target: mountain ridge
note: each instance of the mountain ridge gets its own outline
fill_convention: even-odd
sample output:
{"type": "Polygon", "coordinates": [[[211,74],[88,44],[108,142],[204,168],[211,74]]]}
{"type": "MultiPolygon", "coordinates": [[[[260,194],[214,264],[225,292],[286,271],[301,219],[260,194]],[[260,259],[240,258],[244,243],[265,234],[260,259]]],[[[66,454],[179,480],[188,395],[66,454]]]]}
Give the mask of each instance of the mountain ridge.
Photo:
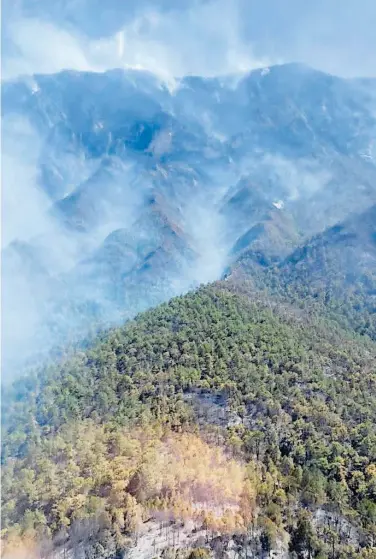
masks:
{"type": "MultiPolygon", "coordinates": [[[[204,79],[196,77],[185,77],[173,92],[151,75],[133,71],[113,71],[102,74],[71,72],[40,76],[3,84],[3,119],[11,133],[5,140],[5,148],[13,157],[12,137],[26,125],[39,150],[31,163],[32,177],[26,176],[20,187],[25,196],[32,196],[34,191],[42,193],[49,211],[41,216],[42,235],[22,238],[35,252],[42,251],[58,264],[48,272],[65,287],[52,290],[54,298],[42,302],[52,317],[58,307],[63,312],[69,292],[79,294],[73,305],[103,306],[103,315],[120,316],[125,308],[109,305],[113,288],[120,294],[123,283],[113,284],[110,276],[103,279],[103,300],[87,300],[84,285],[69,285],[69,277],[78,279],[81,260],[96,259],[112,231],[139,228],[141,238],[163,236],[172,256],[159,252],[161,259],[148,257],[147,268],[155,262],[154,279],[160,298],[156,303],[201,283],[218,279],[240,255],[253,247],[259,262],[276,263],[306,239],[347,218],[351,213],[364,210],[376,201],[376,175],[374,134],[376,127],[374,89],[372,81],[345,80],[296,65],[282,65],[252,72],[245,76],[204,79]],[[163,217],[151,227],[146,216],[153,196],[158,197],[162,215],[171,215],[170,226],[164,230],[163,217]],[[248,198],[230,201],[242,184],[248,184],[248,198]],[[192,254],[176,241],[174,230],[188,241],[192,254]],[[177,261],[181,267],[180,277],[176,269],[177,261]],[[169,265],[173,281],[168,278],[169,265]]],[[[127,317],[145,308],[142,281],[134,274],[134,285],[139,284],[139,295],[127,297],[127,317]]],[[[63,318],[67,335],[74,335],[77,317],[74,313],[63,318]]],[[[18,273],[30,283],[32,279],[21,265],[18,273]]],[[[128,269],[137,251],[136,247],[123,266],[128,269]]],[[[11,279],[5,270],[4,279],[11,286],[11,279]]],[[[42,328],[45,317],[42,313],[39,320],[42,328]]]]}

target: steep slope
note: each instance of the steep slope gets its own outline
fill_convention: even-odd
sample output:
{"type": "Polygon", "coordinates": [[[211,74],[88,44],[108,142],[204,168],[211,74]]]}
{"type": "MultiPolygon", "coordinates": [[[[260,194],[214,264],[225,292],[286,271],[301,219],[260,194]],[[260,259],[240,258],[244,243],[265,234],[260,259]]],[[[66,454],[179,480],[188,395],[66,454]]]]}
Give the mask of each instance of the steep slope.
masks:
{"type": "Polygon", "coordinates": [[[287,307],[234,294],[224,283],[176,299],[144,314],[121,329],[111,331],[85,353],[78,353],[74,358],[32,374],[16,383],[3,397],[3,522],[5,542],[14,546],[20,539],[29,546],[35,538],[47,550],[51,536],[59,553],[85,550],[93,558],[114,557],[136,543],[137,558],[159,556],[167,546],[178,548],[179,525],[185,547],[201,545],[218,557],[230,547],[257,554],[273,549],[328,555],[362,557],[362,550],[371,552],[375,539],[376,396],[374,378],[376,346],[342,331],[332,323],[324,324],[287,307]],[[231,480],[218,495],[218,480],[229,473],[231,480]],[[165,539],[158,536],[158,521],[164,523],[165,539]],[[148,546],[147,527],[158,544],[148,546]],[[200,434],[200,439],[192,439],[192,430],[200,434]],[[195,534],[202,534],[206,533],[200,544],[195,534]]]}
{"type": "Polygon", "coordinates": [[[223,202],[221,213],[228,224],[227,236],[231,249],[229,255],[229,261],[239,259],[244,251],[249,257],[251,252],[260,264],[266,265],[274,260],[279,260],[290,252],[298,244],[299,234],[294,220],[290,214],[284,210],[284,205],[282,201],[272,202],[268,200],[268,194],[256,184],[254,184],[248,179],[242,178],[235,188],[231,189],[223,202]]]}
{"type": "Polygon", "coordinates": [[[295,291],[295,297],[309,297],[309,299],[321,299],[326,307],[335,313],[343,314],[348,323],[360,333],[365,333],[375,338],[376,332],[376,205],[365,212],[349,220],[330,229],[323,234],[312,239],[303,249],[299,249],[280,265],[279,274],[284,284],[288,286],[289,293],[295,291]]]}
{"type": "MultiPolygon", "coordinates": [[[[192,248],[193,242],[180,228],[181,216],[175,211],[169,211],[168,203],[163,197],[152,195],[146,207],[131,227],[115,230],[107,237],[97,251],[89,258],[80,262],[70,277],[66,278],[74,292],[77,285],[79,291],[83,285],[86,293],[90,294],[91,299],[120,310],[123,317],[133,315],[136,303],[138,311],[157,304],[174,294],[181,291],[174,287],[174,282],[183,282],[186,276],[186,288],[189,288],[189,272],[185,271],[197,256],[192,248]],[[141,286],[145,293],[137,305],[137,297],[141,286]]],[[[77,301],[84,295],[77,292],[77,301]]]]}
{"type": "Polygon", "coordinates": [[[312,238],[277,265],[266,270],[256,270],[253,251],[249,251],[241,256],[232,271],[232,278],[253,278],[254,284],[260,288],[268,288],[271,296],[276,295],[283,297],[299,307],[305,306],[313,311],[329,315],[344,326],[375,338],[376,330],[376,206],[372,206],[370,209],[328,229],[323,233],[312,238]]]}
{"type": "Polygon", "coordinates": [[[336,283],[342,282],[342,286],[338,284],[337,289],[341,289],[341,287],[362,281],[367,275],[374,276],[376,271],[376,205],[365,212],[354,217],[329,229],[322,234],[313,238],[304,248],[298,249],[285,261],[279,266],[283,274],[288,274],[289,278],[299,277],[303,283],[309,283],[313,288],[324,279],[326,274],[328,286],[336,287],[336,283]]]}
{"type": "MultiPolygon", "coordinates": [[[[256,262],[263,265],[279,261],[306,239],[358,211],[363,211],[376,202],[375,129],[375,81],[344,80],[294,64],[271,67],[242,76],[206,79],[191,76],[178,80],[173,91],[150,73],[116,70],[101,74],[73,72],[29,77],[2,84],[2,116],[6,131],[3,148],[11,163],[6,168],[18,170],[17,180],[6,174],[3,184],[11,199],[16,188],[18,198],[35,209],[17,220],[21,225],[15,229],[9,216],[5,219],[10,231],[5,237],[9,243],[18,239],[32,246],[37,260],[46,260],[52,288],[38,290],[45,294],[34,327],[24,332],[25,350],[9,339],[6,361],[18,367],[24,356],[33,358],[30,348],[46,352],[73,336],[84,335],[95,314],[101,322],[132,315],[194,285],[215,280],[247,250],[252,251],[256,262]],[[161,196],[160,211],[173,225],[168,232],[163,221],[150,218],[150,198],[161,196]],[[123,263],[116,274],[108,263],[113,246],[124,241],[126,246],[118,249],[123,263]],[[128,263],[125,232],[139,240],[132,241],[128,263]],[[50,335],[35,336],[35,331],[42,332],[48,317],[50,335]],[[140,251],[135,246],[142,237],[150,250],[140,251]],[[177,236],[172,232],[175,226],[182,232],[177,236]]],[[[22,311],[14,305],[3,318],[21,323],[29,310],[27,288],[20,293],[25,305],[22,311]]],[[[33,284],[32,269],[20,263],[16,275],[28,276],[25,285],[33,284]]],[[[19,205],[11,203],[15,213],[19,205]]]]}

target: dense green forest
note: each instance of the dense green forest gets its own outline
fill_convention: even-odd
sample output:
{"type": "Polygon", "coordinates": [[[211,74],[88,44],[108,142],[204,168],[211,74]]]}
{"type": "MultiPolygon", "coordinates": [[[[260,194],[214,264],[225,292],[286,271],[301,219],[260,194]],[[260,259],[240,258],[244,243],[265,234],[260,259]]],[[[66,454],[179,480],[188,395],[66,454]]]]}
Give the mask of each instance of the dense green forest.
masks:
{"type": "Polygon", "coordinates": [[[281,269],[268,270],[263,277],[263,284],[268,286],[271,294],[278,295],[288,300],[297,306],[304,307],[317,315],[326,316],[332,320],[337,322],[344,328],[353,330],[361,335],[367,335],[376,341],[376,274],[371,271],[353,279],[350,274],[344,275],[335,258],[326,259],[323,274],[315,274],[311,264],[315,263],[315,255],[313,250],[298,268],[290,263],[285,263],[281,269]]]}
{"type": "Polygon", "coordinates": [[[376,557],[376,344],[370,339],[341,328],[338,323],[283,303],[251,296],[245,287],[224,281],[173,300],[102,336],[92,347],[56,364],[33,371],[4,390],[3,407],[2,527],[5,552],[24,547],[46,557],[51,546],[67,549],[85,547],[86,559],[119,557],[136,538],[143,524],[152,518],[181,524],[189,518],[206,529],[205,545],[172,557],[213,557],[213,542],[232,536],[242,558],[245,549],[261,554],[282,545],[292,557],[347,558],[376,557]]]}
{"type": "Polygon", "coordinates": [[[346,282],[338,269],[334,260],[327,265],[323,274],[319,274],[315,277],[311,265],[316,262],[308,259],[300,264],[298,270],[288,262],[283,265],[264,269],[254,266],[254,262],[246,259],[242,262],[242,268],[233,271],[230,277],[235,276],[237,284],[244,284],[246,290],[256,293],[264,292],[265,296],[304,310],[311,315],[324,318],[333,323],[337,323],[343,329],[353,331],[358,334],[376,340],[376,275],[371,273],[365,274],[354,281],[350,278],[346,282]]]}

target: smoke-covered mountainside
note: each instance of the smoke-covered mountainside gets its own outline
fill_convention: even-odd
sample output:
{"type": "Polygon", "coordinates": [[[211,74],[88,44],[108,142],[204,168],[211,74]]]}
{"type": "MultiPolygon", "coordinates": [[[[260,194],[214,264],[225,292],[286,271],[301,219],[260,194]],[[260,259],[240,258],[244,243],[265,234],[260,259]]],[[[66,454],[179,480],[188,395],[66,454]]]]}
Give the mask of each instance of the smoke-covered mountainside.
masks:
{"type": "Polygon", "coordinates": [[[243,254],[235,264],[229,275],[232,280],[249,283],[253,281],[253,288],[268,290],[270,296],[277,296],[295,305],[302,306],[335,319],[343,326],[376,339],[376,205],[362,213],[355,215],[340,223],[313,237],[277,265],[259,267],[258,255],[251,250],[243,254]]]}
{"type": "Polygon", "coordinates": [[[339,328],[334,321],[319,319],[302,310],[244,291],[244,284],[220,283],[174,299],[98,339],[92,348],[54,366],[38,369],[3,393],[3,447],[2,514],[5,557],[92,559],[214,558],[253,557],[360,559],[373,557],[376,541],[376,343],[339,328]]]}
{"type": "Polygon", "coordinates": [[[205,282],[216,280],[247,253],[261,266],[279,264],[312,237],[357,212],[365,211],[376,202],[376,86],[374,80],[344,80],[293,63],[255,71],[246,75],[206,79],[194,76],[181,79],[168,87],[152,75],[141,71],[111,71],[101,74],[64,71],[55,75],[38,75],[2,84],[4,221],[3,232],[3,365],[11,374],[27,360],[35,360],[54,348],[86,336],[89,330],[122,321],[147,308],[205,282]]]}

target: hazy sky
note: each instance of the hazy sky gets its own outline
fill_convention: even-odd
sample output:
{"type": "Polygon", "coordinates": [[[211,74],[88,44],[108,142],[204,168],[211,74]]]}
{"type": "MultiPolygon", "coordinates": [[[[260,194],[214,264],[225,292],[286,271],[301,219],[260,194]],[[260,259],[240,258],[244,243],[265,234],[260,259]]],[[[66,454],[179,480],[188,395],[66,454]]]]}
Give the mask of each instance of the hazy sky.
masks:
{"type": "Polygon", "coordinates": [[[3,77],[7,78],[26,73],[53,72],[63,69],[96,70],[127,66],[144,68],[164,76],[191,74],[210,75],[248,70],[258,66],[281,62],[298,61],[329,72],[345,76],[376,76],[376,0],[252,0],[17,0],[3,0],[3,77]]]}

